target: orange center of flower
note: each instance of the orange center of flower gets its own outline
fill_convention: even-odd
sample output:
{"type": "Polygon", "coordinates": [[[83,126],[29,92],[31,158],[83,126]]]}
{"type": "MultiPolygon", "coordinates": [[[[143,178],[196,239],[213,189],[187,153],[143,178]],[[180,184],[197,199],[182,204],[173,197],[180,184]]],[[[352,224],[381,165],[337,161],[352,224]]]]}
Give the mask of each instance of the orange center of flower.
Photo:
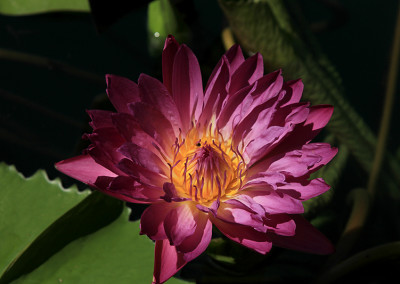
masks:
{"type": "Polygon", "coordinates": [[[200,137],[199,133],[195,127],[192,128],[184,139],[180,138],[176,140],[174,152],[174,160],[170,167],[170,178],[176,189],[179,196],[192,199],[203,205],[209,205],[218,198],[223,198],[228,197],[234,194],[240,189],[245,172],[245,165],[241,153],[232,147],[231,140],[225,141],[218,131],[209,131],[200,137]]]}

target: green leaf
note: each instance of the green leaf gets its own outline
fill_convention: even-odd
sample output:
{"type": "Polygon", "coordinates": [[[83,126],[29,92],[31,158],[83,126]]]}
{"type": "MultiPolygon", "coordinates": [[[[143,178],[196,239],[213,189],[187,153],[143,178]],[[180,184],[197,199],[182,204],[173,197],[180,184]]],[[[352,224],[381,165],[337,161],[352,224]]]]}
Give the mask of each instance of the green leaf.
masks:
{"type": "Polygon", "coordinates": [[[59,181],[49,181],[44,171],[39,171],[30,178],[25,178],[17,172],[14,167],[1,163],[0,166],[0,235],[1,239],[0,246],[0,275],[15,261],[43,231],[66,212],[75,206],[89,195],[89,191],[80,192],[74,187],[67,189],[63,189],[59,181]]]}
{"type": "MultiPolygon", "coordinates": [[[[327,59],[316,46],[312,37],[304,27],[299,31],[287,11],[283,1],[279,0],[219,0],[220,5],[240,43],[249,51],[254,52],[259,51],[263,55],[266,67],[271,70],[283,68],[286,80],[301,78],[305,85],[303,98],[315,104],[332,104],[335,108],[333,116],[327,127],[336,136],[339,141],[347,146],[350,152],[355,156],[362,167],[369,173],[373,162],[376,138],[371,130],[351,106],[345,98],[339,78],[334,69],[327,59]]],[[[400,178],[398,174],[400,170],[400,163],[391,156],[387,155],[389,162],[385,164],[390,170],[383,173],[400,184],[400,178]]]]}
{"type": "MultiPolygon", "coordinates": [[[[129,283],[151,283],[153,272],[154,245],[152,241],[145,236],[139,235],[139,221],[131,222],[128,221],[129,213],[129,208],[126,209],[117,220],[110,225],[92,234],[76,240],[68,245],[33,272],[14,281],[13,284],[39,283],[43,284],[50,283],[116,283],[120,284],[129,283]]],[[[189,283],[178,279],[173,278],[166,283],[189,283]]]]}
{"type": "Polygon", "coordinates": [[[148,31],[149,49],[151,54],[156,55],[160,55],[164,45],[166,37],[170,34],[174,35],[179,42],[187,42],[189,35],[189,29],[180,16],[179,12],[171,5],[170,0],[156,0],[149,3],[148,10],[148,31]]]}
{"type": "Polygon", "coordinates": [[[27,15],[52,12],[61,12],[65,11],[76,12],[90,12],[89,4],[88,0],[0,0],[0,14],[11,15],[16,16],[23,15],[27,15]]]}
{"type": "Polygon", "coordinates": [[[0,284],[4,284],[16,279],[22,275],[31,272],[72,241],[78,238],[92,233],[114,221],[121,213],[123,209],[123,202],[96,191],[95,191],[76,206],[67,212],[38,236],[29,246],[26,250],[15,259],[2,276],[0,280],[0,284]]]}

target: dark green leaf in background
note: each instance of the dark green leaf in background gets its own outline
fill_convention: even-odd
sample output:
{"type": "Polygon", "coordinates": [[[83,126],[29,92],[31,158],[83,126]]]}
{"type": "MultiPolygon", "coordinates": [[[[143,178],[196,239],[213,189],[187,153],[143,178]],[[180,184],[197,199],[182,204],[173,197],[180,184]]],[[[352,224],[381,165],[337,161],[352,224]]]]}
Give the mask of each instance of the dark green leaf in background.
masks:
{"type": "Polygon", "coordinates": [[[164,43],[166,38],[169,34],[174,35],[178,42],[187,42],[189,38],[189,29],[180,16],[179,12],[171,4],[170,0],[156,0],[148,4],[148,34],[149,52],[154,56],[160,55],[163,49],[164,43]]]}
{"type": "Polygon", "coordinates": [[[56,12],[90,12],[88,0],[0,0],[0,14],[16,16],[37,14],[41,13],[56,12]]]}

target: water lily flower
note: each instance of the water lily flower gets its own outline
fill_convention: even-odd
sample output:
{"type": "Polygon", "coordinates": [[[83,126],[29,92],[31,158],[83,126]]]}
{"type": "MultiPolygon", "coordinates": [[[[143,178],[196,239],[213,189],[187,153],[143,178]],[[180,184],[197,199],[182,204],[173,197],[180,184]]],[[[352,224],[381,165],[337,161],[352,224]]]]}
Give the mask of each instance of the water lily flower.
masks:
{"type": "Polygon", "coordinates": [[[105,193],[128,202],[151,204],[141,215],[140,232],[155,241],[155,258],[153,283],[165,282],[186,264],[204,252],[211,240],[213,224],[228,238],[259,253],[266,254],[273,245],[318,254],[330,254],[334,248],[329,240],[302,217],[303,209],[302,202],[325,192],[330,188],[321,178],[310,179],[310,174],[329,162],[338,150],[325,143],[310,142],[328,122],[334,107],[327,105],[310,106],[308,102],[300,102],[303,86],[300,80],[284,82],[280,70],[264,75],[262,56],[258,53],[246,59],[237,44],[224,54],[213,71],[204,89],[199,64],[193,52],[184,44],[180,45],[171,35],[166,40],[162,56],[163,82],[144,74],[139,75],[138,84],[119,76],[106,75],[107,93],[117,112],[98,110],[89,110],[93,132],[87,136],[93,144],[81,155],[55,164],[60,171],[105,193]]]}

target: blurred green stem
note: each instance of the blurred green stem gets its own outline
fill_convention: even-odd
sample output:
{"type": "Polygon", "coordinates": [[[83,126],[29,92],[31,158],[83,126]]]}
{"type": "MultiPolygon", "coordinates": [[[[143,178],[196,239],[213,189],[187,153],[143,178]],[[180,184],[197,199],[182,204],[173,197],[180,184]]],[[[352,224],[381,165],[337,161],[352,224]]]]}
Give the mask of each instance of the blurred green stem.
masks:
{"type": "Polygon", "coordinates": [[[351,214],[347,222],[346,226],[338,243],[336,246],[336,252],[331,256],[326,265],[328,267],[335,265],[346,257],[355,243],[358,239],[367,218],[370,207],[370,202],[368,192],[363,188],[358,188],[351,191],[348,195],[349,202],[353,203],[351,214]]]}
{"type": "Polygon", "coordinates": [[[235,44],[234,36],[233,35],[232,30],[228,27],[224,29],[223,30],[221,34],[222,40],[225,50],[227,50],[235,44]]]}
{"type": "Polygon", "coordinates": [[[70,65],[44,57],[39,56],[11,50],[2,48],[0,48],[0,59],[14,61],[34,65],[40,67],[63,72],[69,75],[72,75],[102,86],[103,86],[105,81],[103,77],[86,71],[84,71],[70,65]]]}
{"type": "Polygon", "coordinates": [[[397,15],[396,25],[394,35],[390,60],[389,72],[387,80],[387,86],[386,90],[384,106],[376,148],[375,154],[371,171],[370,176],[368,182],[367,189],[371,197],[372,202],[373,201],[375,194],[377,186],[376,186],[379,175],[381,169],[384,156],[386,148],[386,143],[389,130],[390,122],[394,101],[397,82],[396,80],[398,72],[398,67],[400,47],[400,3],[399,5],[397,15]]]}

